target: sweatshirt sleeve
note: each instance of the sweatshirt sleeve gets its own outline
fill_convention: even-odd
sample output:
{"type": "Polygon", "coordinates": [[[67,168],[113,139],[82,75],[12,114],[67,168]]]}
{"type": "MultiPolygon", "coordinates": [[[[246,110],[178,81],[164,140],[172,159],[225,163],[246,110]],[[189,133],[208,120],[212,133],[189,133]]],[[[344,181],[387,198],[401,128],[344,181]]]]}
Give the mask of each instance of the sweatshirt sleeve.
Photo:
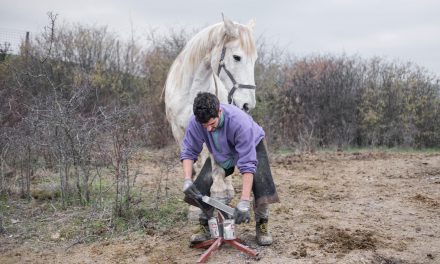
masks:
{"type": "Polygon", "coordinates": [[[247,122],[243,122],[239,127],[236,132],[235,137],[235,148],[238,154],[237,166],[241,174],[246,173],[250,173],[255,174],[256,170],[257,163],[256,150],[256,146],[254,140],[254,129],[252,129],[252,123],[247,122]]]}
{"type": "Polygon", "coordinates": [[[181,161],[187,159],[195,161],[193,162],[197,161],[198,157],[202,150],[203,146],[204,140],[203,136],[197,127],[196,121],[195,121],[194,117],[192,117],[186,130],[185,133],[182,143],[180,159],[181,161]]]}

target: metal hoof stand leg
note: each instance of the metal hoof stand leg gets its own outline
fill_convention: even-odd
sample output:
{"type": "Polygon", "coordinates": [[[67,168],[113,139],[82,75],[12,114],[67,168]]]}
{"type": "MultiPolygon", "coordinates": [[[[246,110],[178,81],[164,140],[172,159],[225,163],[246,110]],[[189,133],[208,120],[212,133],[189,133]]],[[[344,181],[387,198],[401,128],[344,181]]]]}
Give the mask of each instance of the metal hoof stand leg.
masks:
{"type": "Polygon", "coordinates": [[[227,219],[225,220],[222,214],[218,213],[218,218],[212,218],[209,222],[209,227],[211,235],[214,238],[197,244],[191,245],[191,247],[196,248],[204,248],[209,247],[201,256],[196,263],[205,263],[208,259],[221,245],[225,243],[230,245],[252,257],[258,257],[258,252],[240,243],[238,238],[235,237],[234,223],[233,220],[227,219]]]}

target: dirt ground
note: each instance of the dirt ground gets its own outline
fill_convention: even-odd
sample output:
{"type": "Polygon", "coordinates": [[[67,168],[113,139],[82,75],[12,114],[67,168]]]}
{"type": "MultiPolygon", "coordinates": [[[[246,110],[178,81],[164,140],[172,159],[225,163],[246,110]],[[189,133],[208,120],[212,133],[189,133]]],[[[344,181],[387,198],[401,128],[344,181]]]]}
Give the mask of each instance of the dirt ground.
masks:
{"type": "MultiPolygon", "coordinates": [[[[273,172],[281,203],[271,206],[270,228],[275,241],[271,247],[258,247],[255,241],[254,222],[236,227],[238,235],[248,246],[259,251],[259,260],[252,259],[227,244],[209,258],[209,263],[371,263],[375,264],[440,263],[440,153],[348,152],[321,153],[311,154],[297,154],[271,155],[273,172]]],[[[112,239],[90,243],[55,242],[18,240],[8,236],[0,236],[0,263],[195,263],[205,250],[189,248],[188,240],[193,227],[189,224],[176,226],[161,234],[133,232],[112,239]]],[[[148,182],[148,172],[156,169],[154,164],[146,164],[144,176],[140,176],[139,183],[148,182]]],[[[180,165],[177,160],[169,173],[180,176],[180,165]]],[[[171,189],[180,192],[180,178],[171,189]]],[[[235,182],[239,183],[239,177],[235,176],[235,182]]]]}

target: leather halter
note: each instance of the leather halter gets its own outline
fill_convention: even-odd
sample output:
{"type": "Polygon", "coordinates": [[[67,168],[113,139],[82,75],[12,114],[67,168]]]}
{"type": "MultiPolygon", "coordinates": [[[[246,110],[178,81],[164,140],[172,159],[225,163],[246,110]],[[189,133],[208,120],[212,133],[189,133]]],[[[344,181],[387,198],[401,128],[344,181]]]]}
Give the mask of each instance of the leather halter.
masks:
{"type": "Polygon", "coordinates": [[[249,89],[256,89],[256,87],[255,85],[251,85],[241,84],[237,83],[235,79],[231,73],[226,67],[224,60],[226,49],[226,47],[223,47],[220,59],[219,66],[217,74],[219,76],[221,69],[225,69],[224,70],[229,77],[233,84],[233,86],[228,95],[228,103],[231,104],[232,102],[232,98],[234,93],[238,88],[249,89]]]}

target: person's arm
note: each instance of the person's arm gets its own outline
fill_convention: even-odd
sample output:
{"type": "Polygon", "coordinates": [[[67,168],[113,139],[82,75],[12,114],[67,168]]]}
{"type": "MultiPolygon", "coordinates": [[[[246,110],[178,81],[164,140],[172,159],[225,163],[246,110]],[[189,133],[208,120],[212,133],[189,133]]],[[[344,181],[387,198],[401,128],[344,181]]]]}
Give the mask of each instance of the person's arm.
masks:
{"type": "Polygon", "coordinates": [[[246,173],[255,174],[258,161],[257,160],[255,140],[255,129],[251,120],[233,120],[235,121],[233,125],[230,125],[234,135],[233,143],[238,156],[236,165],[243,177],[246,173]]]}
{"type": "Polygon", "coordinates": [[[202,150],[203,144],[203,136],[199,132],[196,126],[195,121],[193,116],[189,124],[184,136],[182,143],[182,148],[181,152],[180,159],[182,163],[184,175],[183,192],[196,198],[199,193],[192,180],[192,168],[195,161],[197,160],[198,156],[202,150]]]}
{"type": "Polygon", "coordinates": [[[250,201],[250,196],[252,188],[253,180],[253,176],[255,176],[251,173],[244,173],[242,176],[242,189],[241,200],[245,200],[250,201]]]}
{"type": "Polygon", "coordinates": [[[254,173],[255,173],[257,161],[256,158],[256,152],[255,147],[252,141],[254,137],[253,136],[253,132],[251,128],[249,123],[245,122],[239,123],[235,133],[234,144],[235,142],[235,148],[239,156],[237,163],[237,167],[238,167],[242,176],[242,191],[241,198],[236,207],[234,213],[234,219],[236,224],[248,223],[250,219],[250,194],[252,189],[254,173]]]}
{"type": "Polygon", "coordinates": [[[238,224],[244,223],[248,223],[250,220],[250,193],[252,188],[253,180],[253,174],[251,173],[245,172],[242,176],[242,193],[241,198],[235,209],[234,214],[235,223],[238,224]]]}
{"type": "Polygon", "coordinates": [[[194,161],[190,159],[184,159],[182,162],[183,166],[184,176],[184,180],[192,180],[192,170],[194,161]]]}

